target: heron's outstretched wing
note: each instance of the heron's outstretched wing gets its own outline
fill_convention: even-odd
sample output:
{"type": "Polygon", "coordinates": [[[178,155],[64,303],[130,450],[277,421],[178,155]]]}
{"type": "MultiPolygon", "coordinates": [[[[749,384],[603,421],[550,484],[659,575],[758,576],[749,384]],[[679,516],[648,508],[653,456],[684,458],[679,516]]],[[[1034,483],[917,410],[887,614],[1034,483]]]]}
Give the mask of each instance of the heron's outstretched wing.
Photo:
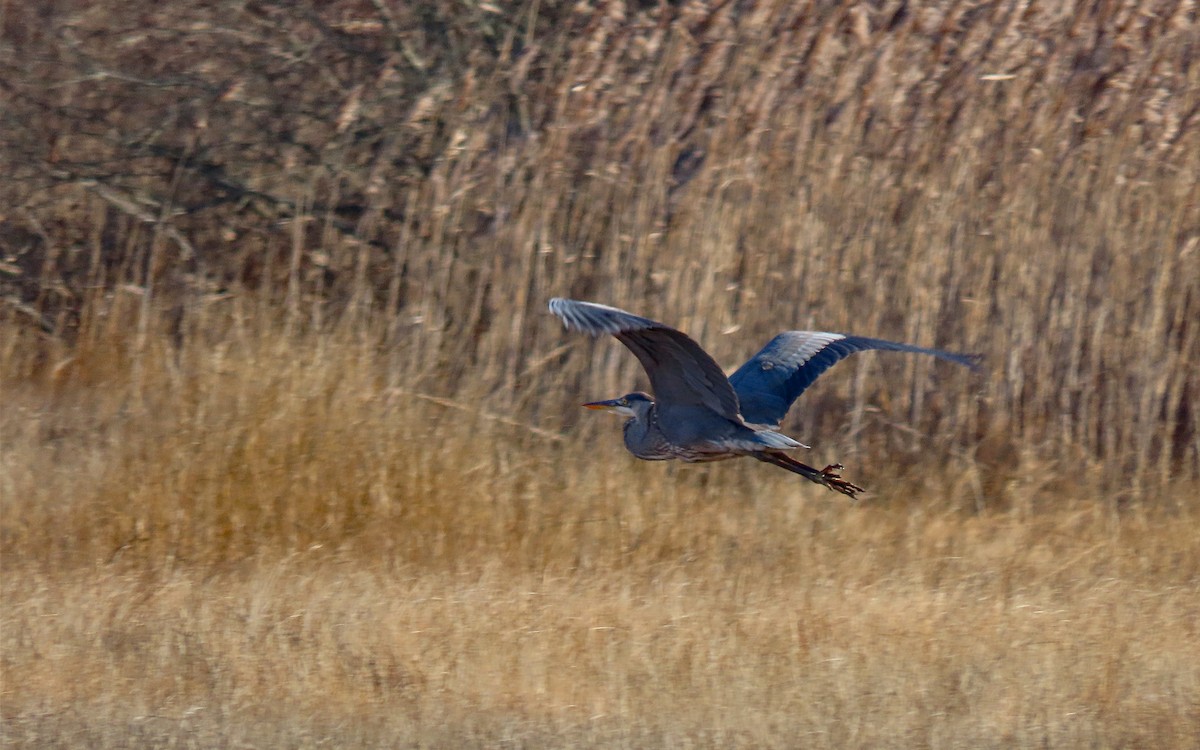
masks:
{"type": "Polygon", "coordinates": [[[637,356],[650,379],[656,400],[660,407],[689,406],[703,406],[728,419],[740,422],[738,397],[722,369],[696,342],[681,332],[661,323],[601,304],[556,298],[549,302],[549,309],[561,319],[567,327],[595,336],[612,334],[637,356]]]}
{"type": "Polygon", "coordinates": [[[856,352],[868,350],[884,350],[925,354],[976,369],[980,357],[877,339],[824,332],[788,331],[778,335],[734,373],[729,379],[738,396],[742,415],[747,423],[777,427],[797,397],[825,371],[839,361],[856,352]]]}

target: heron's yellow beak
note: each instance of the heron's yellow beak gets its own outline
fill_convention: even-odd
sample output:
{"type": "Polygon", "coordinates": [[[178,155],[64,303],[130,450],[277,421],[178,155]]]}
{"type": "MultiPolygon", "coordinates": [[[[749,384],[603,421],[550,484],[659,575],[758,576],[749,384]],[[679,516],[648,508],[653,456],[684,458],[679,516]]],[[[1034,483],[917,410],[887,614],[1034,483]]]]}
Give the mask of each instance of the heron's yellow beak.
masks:
{"type": "Polygon", "coordinates": [[[585,408],[596,410],[612,411],[618,408],[618,404],[611,400],[607,400],[605,401],[591,402],[581,405],[585,408]]]}
{"type": "Polygon", "coordinates": [[[625,397],[621,397],[614,399],[587,403],[582,405],[586,408],[594,410],[599,410],[618,415],[631,418],[636,417],[636,412],[630,407],[628,402],[625,397]]]}

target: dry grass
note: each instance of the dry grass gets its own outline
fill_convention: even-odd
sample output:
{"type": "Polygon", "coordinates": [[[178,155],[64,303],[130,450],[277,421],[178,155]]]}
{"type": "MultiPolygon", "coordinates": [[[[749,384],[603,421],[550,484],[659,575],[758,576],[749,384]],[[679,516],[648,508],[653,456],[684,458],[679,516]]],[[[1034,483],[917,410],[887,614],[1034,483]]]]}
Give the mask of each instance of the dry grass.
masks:
{"type": "MultiPolygon", "coordinates": [[[[1084,484],[1059,496],[1036,475],[1014,480],[1010,510],[976,513],[968,494],[970,466],[929,476],[924,487],[877,477],[878,491],[860,505],[751,461],[689,470],[635,462],[620,451],[616,422],[559,439],[395,392],[386,355],[340,336],[273,336],[261,329],[131,353],[136,327],[114,325],[112,339],[39,377],[6,381],[3,420],[3,737],[6,746],[253,745],[276,746],[597,746],[1186,747],[1200,730],[1200,557],[1195,486],[1184,485],[1119,510],[1084,484]]],[[[26,349],[7,341],[7,362],[19,364],[26,349]]]]}
{"type": "Polygon", "coordinates": [[[1200,84],[1194,3],[1151,0],[1055,4],[746,2],[621,5],[431,2],[129,4],[68,1],[0,9],[0,293],[0,744],[13,747],[242,746],[1192,747],[1200,731],[1200,327],[1200,84]],[[622,452],[616,422],[581,419],[577,403],[634,388],[641,373],[621,347],[565,334],[543,307],[553,294],[609,301],[684,327],[731,368],[781,327],[845,330],[986,354],[984,378],[913,358],[861,355],[807,393],[786,428],[873,492],[859,505],[754,461],[695,468],[638,463],[622,452]]]}
{"type": "MultiPolygon", "coordinates": [[[[1081,570],[1015,585],[1003,579],[1028,563],[1024,533],[1003,522],[984,523],[995,556],[971,552],[949,560],[931,551],[894,554],[906,520],[868,521],[856,514],[817,540],[807,531],[790,535],[816,558],[850,557],[805,570],[788,570],[779,562],[781,534],[763,538],[736,521],[679,560],[564,575],[500,572],[509,561],[480,554],[459,563],[460,572],[435,572],[317,550],[210,576],[179,570],[150,575],[21,576],[6,583],[5,645],[13,684],[5,691],[5,742],[10,746],[122,746],[182,742],[194,745],[334,746],[517,746],[980,747],[1190,747],[1200,726],[1196,587],[1148,585],[1135,574],[1106,575],[1142,563],[1138,540],[1116,541],[1083,520],[1084,545],[1046,544],[1034,558],[1074,552],[1081,570]],[[879,554],[862,554],[858,530],[887,534],[879,554]],[[752,561],[731,565],[729,546],[752,561]]],[[[813,513],[785,509],[776,515],[813,526],[813,513]]],[[[932,541],[943,543],[963,525],[951,522],[932,541]]]]}

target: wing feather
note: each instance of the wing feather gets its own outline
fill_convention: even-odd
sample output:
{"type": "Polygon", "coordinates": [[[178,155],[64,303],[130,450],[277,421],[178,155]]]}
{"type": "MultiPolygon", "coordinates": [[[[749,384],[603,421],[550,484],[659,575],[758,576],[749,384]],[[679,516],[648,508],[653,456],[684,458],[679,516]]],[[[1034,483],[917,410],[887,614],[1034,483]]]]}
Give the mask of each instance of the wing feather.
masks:
{"type": "Polygon", "coordinates": [[[721,368],[701,346],[683,333],[664,324],[612,307],[596,303],[554,298],[549,303],[550,310],[562,320],[566,327],[595,336],[611,334],[635,354],[649,376],[657,403],[664,408],[683,406],[703,406],[722,416],[740,423],[738,396],[721,368]]]}
{"type": "Polygon", "coordinates": [[[923,354],[977,369],[979,357],[884,340],[826,332],[788,331],[779,334],[728,378],[738,396],[742,415],[747,423],[774,427],[778,426],[797,397],[823,373],[839,361],[858,351],[883,350],[923,354]]]}

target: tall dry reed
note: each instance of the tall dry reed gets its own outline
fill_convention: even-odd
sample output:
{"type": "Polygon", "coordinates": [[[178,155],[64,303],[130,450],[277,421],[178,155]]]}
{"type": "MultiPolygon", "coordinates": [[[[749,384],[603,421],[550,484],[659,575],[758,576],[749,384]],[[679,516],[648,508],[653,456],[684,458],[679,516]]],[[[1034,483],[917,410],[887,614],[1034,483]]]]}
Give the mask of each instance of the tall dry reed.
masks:
{"type": "Polygon", "coordinates": [[[1076,3],[1056,6],[804,4],[761,2],[655,8],[428,5],[423,10],[331,2],[312,12],[163,5],[140,21],[124,8],[63,4],[46,24],[29,9],[9,10],[12,170],[8,215],[10,311],[69,339],[94,289],[134,284],[186,311],[200,298],[254,288],[278,299],[295,324],[356,326],[384,320],[383,344],[404,349],[404,380],[441,396],[480,392],[509,416],[557,429],[578,398],[628,389],[639,374],[624,352],[565,338],[543,309],[549,295],[572,295],[622,305],[681,326],[732,367],[782,327],[847,330],[986,354],[988,375],[975,382],[916,359],[865,358],[819,389],[790,425],[806,439],[880,460],[966,453],[1001,473],[1024,450],[1069,473],[1082,464],[1133,490],[1200,471],[1197,389],[1200,214],[1193,11],[1187,3],[1076,3]],[[48,55],[17,54],[40,39],[48,55]],[[173,55],[154,54],[169,39],[173,55]]]}

